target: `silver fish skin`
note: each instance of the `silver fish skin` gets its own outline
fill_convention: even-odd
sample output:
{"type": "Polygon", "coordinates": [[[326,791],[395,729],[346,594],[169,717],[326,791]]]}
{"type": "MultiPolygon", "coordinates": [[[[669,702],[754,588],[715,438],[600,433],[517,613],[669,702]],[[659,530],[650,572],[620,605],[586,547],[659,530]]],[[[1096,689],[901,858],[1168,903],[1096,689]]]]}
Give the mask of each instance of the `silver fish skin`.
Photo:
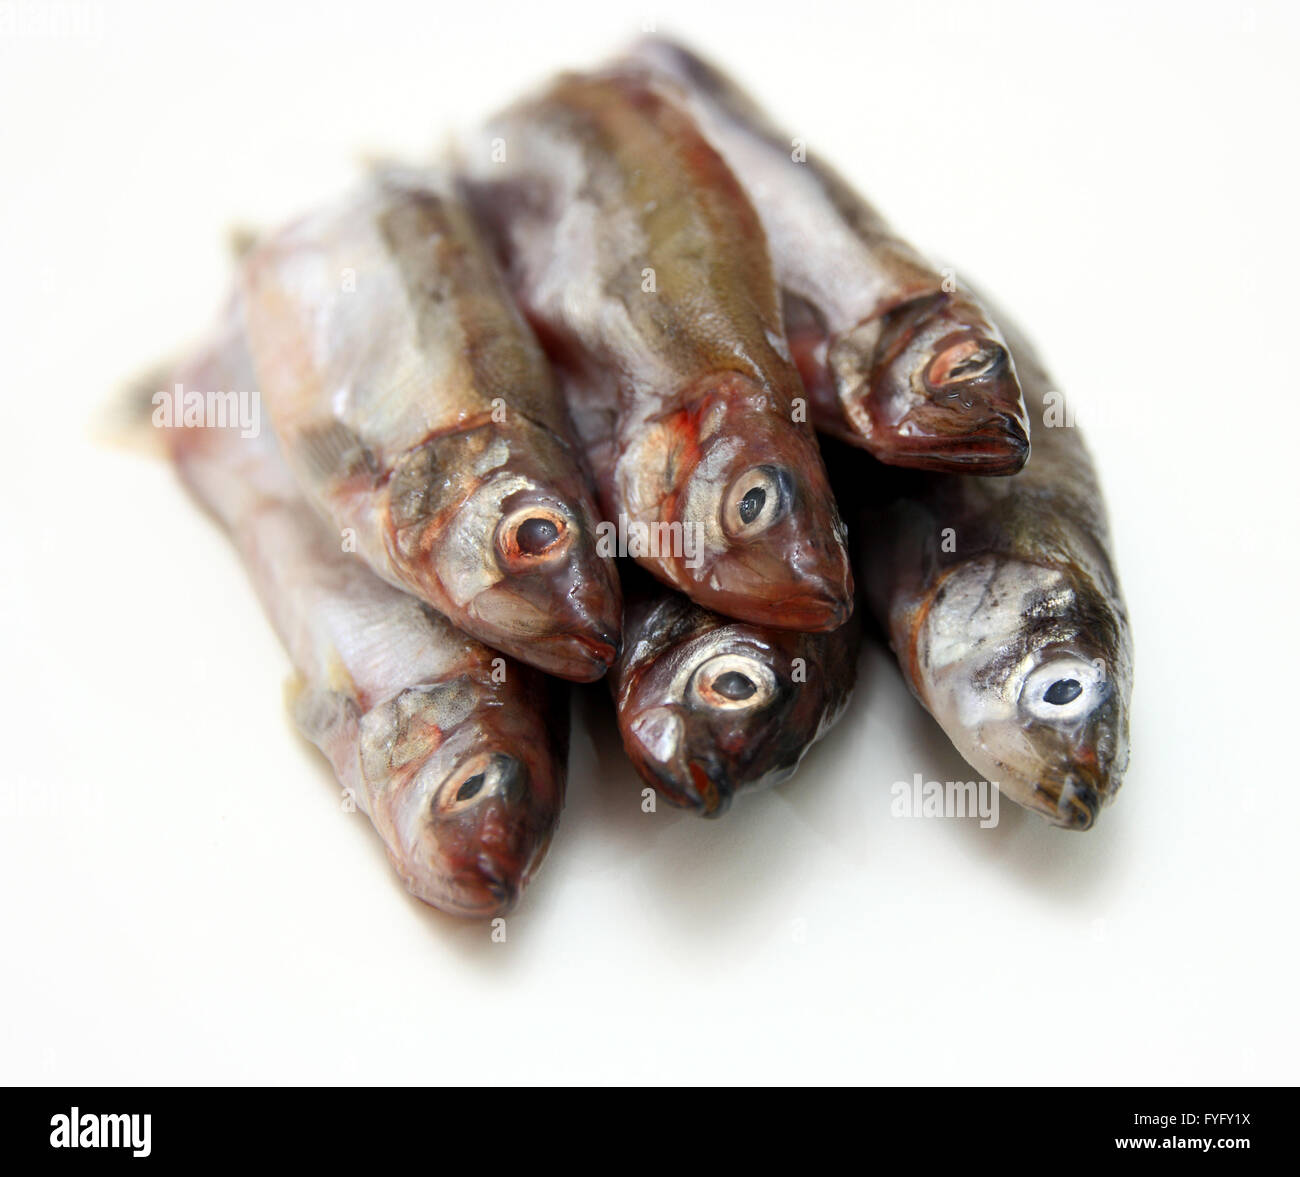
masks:
{"type": "Polygon", "coordinates": [[[655,576],[717,612],[758,623],[810,630],[839,628],[852,608],[851,580],[840,521],[810,425],[797,406],[804,393],[781,329],[780,304],[760,224],[744,192],[689,118],[640,79],[598,74],[569,74],[494,118],[463,152],[472,200],[497,238],[513,288],[552,358],[572,383],[571,410],[602,421],[603,444],[587,449],[604,515],[675,541],[652,552],[628,551],[655,576]]]}
{"type": "Polygon", "coordinates": [[[868,450],[882,462],[919,468],[1001,475],[1018,471],[1029,457],[1028,422],[1013,362],[999,329],[974,295],[962,289],[894,232],[881,215],[828,166],[796,148],[797,140],[777,130],[757,104],[718,69],[673,41],[650,37],[633,46],[618,68],[649,70],[689,112],[743,184],[763,223],[778,280],[786,292],[786,325],[792,350],[807,389],[817,428],[868,450]]]}
{"type": "Polygon", "coordinates": [[[555,675],[585,681],[600,677],[617,653],[621,604],[614,562],[597,552],[596,511],[545,356],[517,309],[455,183],[442,171],[391,167],[380,168],[345,199],[270,236],[251,251],[242,268],[243,307],[261,394],[287,461],[314,506],[340,531],[348,529],[362,557],[382,578],[420,598],[478,639],[555,675]]]}
{"type": "MultiPolygon", "coordinates": [[[[1130,625],[1113,558],[1104,503],[1090,456],[1076,427],[1038,428],[1033,460],[1021,473],[1003,479],[896,472],[885,477],[895,501],[865,509],[861,529],[862,580],[873,611],[888,635],[907,683],[969,763],[1007,796],[1063,828],[1087,830],[1121,785],[1129,760],[1129,713],[1133,676],[1133,649],[1130,625]]],[[[1046,421],[1044,399],[1055,386],[1024,334],[1003,318],[1034,421],[1046,421]]]]}
{"type": "MultiPolygon", "coordinates": [[[[167,429],[167,443],[183,481],[228,533],[298,674],[290,708],[300,729],[329,759],[341,785],[372,822],[407,889],[420,900],[460,917],[488,917],[510,910],[542,862],[563,805],[567,748],[567,710],[561,686],[458,631],[436,612],[377,578],[356,555],[344,553],[340,540],[307,503],[269,434],[244,438],[237,427],[167,429]]],[[[225,390],[254,388],[251,361],[237,314],[231,314],[211,341],[175,374],[188,388],[225,390]]]]}
{"type": "Polygon", "coordinates": [[[804,633],[734,621],[704,609],[677,592],[639,576],[626,586],[625,648],[608,676],[623,745],[639,774],[670,803],[710,818],[724,814],[736,797],[769,787],[790,778],[811,746],[829,731],[844,711],[854,685],[860,628],[856,618],[831,633],[804,633]]]}

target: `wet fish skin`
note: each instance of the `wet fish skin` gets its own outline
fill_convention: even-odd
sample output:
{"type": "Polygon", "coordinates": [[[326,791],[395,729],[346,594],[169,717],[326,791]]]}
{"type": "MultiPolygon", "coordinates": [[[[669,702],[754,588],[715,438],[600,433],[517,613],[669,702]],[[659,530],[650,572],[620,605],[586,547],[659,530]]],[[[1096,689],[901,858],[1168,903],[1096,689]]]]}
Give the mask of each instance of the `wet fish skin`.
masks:
{"type": "MultiPolygon", "coordinates": [[[[562,687],[527,666],[511,661],[459,631],[425,605],[378,579],[307,504],[269,434],[243,439],[236,428],[169,429],[167,439],[182,480],[229,534],[298,673],[290,708],[300,729],[330,760],[341,785],[370,818],[406,888],[420,900],[460,917],[489,917],[510,910],[543,861],[564,801],[568,714],[562,687]]],[[[211,342],[176,374],[188,388],[253,388],[251,361],[237,315],[231,315],[211,342]]]]}
{"type": "MultiPolygon", "coordinates": [[[[1111,550],[1104,504],[1089,454],[1076,428],[1048,427],[1038,430],[1033,461],[1021,472],[1004,480],[941,474],[886,478],[895,501],[866,509],[861,530],[863,580],[872,609],[888,635],[908,684],[969,763],[1013,800],[1065,828],[1087,830],[1120,788],[1129,760],[1129,710],[1133,673],[1132,634],[1111,550]]],[[[1033,416],[1041,421],[1051,380],[1028,340],[1002,317],[1033,416]]]]}
{"type": "Polygon", "coordinates": [[[350,198],[280,232],[254,249],[243,268],[244,312],[263,396],[286,459],[316,508],[339,529],[350,528],[359,553],[385,580],[415,595],[484,642],[563,678],[598,679],[618,652],[621,603],[614,564],[597,551],[595,508],[546,359],[515,306],[453,182],[441,173],[390,168],[379,171],[350,198]]]}
{"type": "Polygon", "coordinates": [[[733,621],[701,608],[683,595],[647,579],[629,587],[624,651],[609,673],[623,745],[639,774],[672,804],[711,818],[725,813],[736,796],[765,788],[790,778],[808,749],[832,727],[843,712],[854,685],[859,630],[855,619],[833,633],[803,633],[733,621]]]}
{"type": "Polygon", "coordinates": [[[516,295],[571,387],[570,412],[588,417],[588,454],[606,519],[702,528],[702,552],[640,556],[647,570],[708,608],[757,623],[813,629],[837,629],[852,608],[851,576],[843,545],[843,529],[810,428],[795,409],[803,391],[789,356],[761,228],[743,191],[690,121],[652,87],[621,76],[566,75],[544,92],[495,118],[465,158],[474,202],[497,236],[516,295]]]}
{"type": "Polygon", "coordinates": [[[750,194],[768,236],[778,280],[795,304],[788,326],[792,353],[811,395],[817,429],[867,449],[882,462],[918,468],[1005,476],[1021,468],[1029,456],[1028,422],[1013,360],[1002,336],[974,295],[961,289],[893,232],[881,216],[829,167],[811,158],[794,158],[794,140],[776,130],[762,110],[718,69],[671,40],[648,38],[634,45],[621,68],[650,70],[689,111],[750,194]]]}

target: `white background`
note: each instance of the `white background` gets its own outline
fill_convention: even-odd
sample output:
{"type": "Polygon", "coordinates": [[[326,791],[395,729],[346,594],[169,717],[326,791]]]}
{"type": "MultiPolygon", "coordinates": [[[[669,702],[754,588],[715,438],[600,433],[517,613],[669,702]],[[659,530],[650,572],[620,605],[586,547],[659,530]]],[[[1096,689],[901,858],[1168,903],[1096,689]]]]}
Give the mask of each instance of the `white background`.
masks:
{"type": "Polygon", "coordinates": [[[0,380],[3,390],[0,694],[0,1079],[8,1083],[679,1081],[1219,1083],[1296,1081],[1297,431],[1296,16],[1279,3],[950,4],[866,3],[508,4],[0,3],[0,380]],[[1086,836],[1061,832],[1005,804],[1000,827],[891,818],[888,788],[897,780],[970,776],[880,652],[868,653],[852,712],[791,783],[710,823],[672,812],[643,816],[598,688],[578,703],[569,803],[549,860],[500,944],[405,897],[363,816],[343,814],[328,768],[289,728],[280,700],[288,667],[228,547],[156,461],[97,442],[91,422],[119,385],[205,328],[227,284],[230,226],[269,226],[336,192],[368,155],[422,155],[559,67],[595,62],[652,20],[726,63],[786,126],[854,178],[906,235],[985,284],[1035,335],[1088,429],[1107,491],[1138,646],[1132,770],[1118,801],[1086,836]],[[63,8],[91,21],[66,36],[38,23],[63,8]]]}

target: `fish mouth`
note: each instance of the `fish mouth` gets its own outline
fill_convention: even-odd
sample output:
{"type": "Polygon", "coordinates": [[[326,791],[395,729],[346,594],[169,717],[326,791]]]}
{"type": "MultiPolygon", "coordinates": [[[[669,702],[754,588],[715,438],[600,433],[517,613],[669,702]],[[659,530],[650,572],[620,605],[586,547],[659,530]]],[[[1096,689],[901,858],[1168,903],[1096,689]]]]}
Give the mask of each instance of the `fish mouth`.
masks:
{"type": "Polygon", "coordinates": [[[697,602],[725,616],[756,625],[802,632],[827,632],[840,628],[852,615],[854,604],[853,577],[847,552],[837,538],[829,542],[798,540],[779,556],[771,552],[756,553],[734,550],[715,565],[708,584],[698,581],[684,589],[697,602]]]}
{"type": "Polygon", "coordinates": [[[417,880],[407,878],[407,888],[417,898],[446,913],[460,918],[485,919],[508,913],[516,904],[522,890],[522,883],[495,864],[481,863],[460,870],[436,887],[421,886],[417,880]]]}
{"type": "Polygon", "coordinates": [[[1082,832],[1091,829],[1107,798],[1094,779],[1084,774],[1071,774],[1058,781],[1034,785],[1035,807],[1055,825],[1067,829],[1082,832]]]}
{"type": "Polygon", "coordinates": [[[848,621],[853,609],[852,598],[846,599],[830,592],[801,593],[772,600],[764,600],[738,589],[712,592],[702,603],[719,614],[751,624],[805,633],[828,632],[838,629],[848,621]]]}
{"type": "Polygon", "coordinates": [[[485,918],[508,913],[517,903],[523,890],[524,874],[522,863],[528,856],[517,862],[506,862],[489,852],[480,850],[477,859],[454,874],[451,881],[451,890],[457,909],[456,914],[472,918],[485,918]]]}
{"type": "Polygon", "coordinates": [[[893,465],[938,472],[962,472],[986,476],[1011,475],[1019,472],[1029,459],[1031,447],[1026,424],[1022,417],[1012,413],[998,413],[974,427],[955,432],[947,425],[944,438],[926,437],[926,443],[910,449],[905,438],[891,446],[888,454],[880,455],[881,460],[893,465]]]}
{"type": "Polygon", "coordinates": [[[686,764],[689,783],[680,782],[676,791],[684,807],[692,809],[700,816],[708,818],[718,818],[730,808],[734,795],[733,785],[717,765],[693,759],[686,764]]]}
{"type": "Polygon", "coordinates": [[[634,716],[623,731],[625,748],[641,775],[672,806],[695,811],[699,816],[718,817],[729,808],[735,791],[734,782],[715,757],[697,757],[683,745],[686,738],[686,721],[674,707],[659,705],[647,709],[634,716]]]}
{"type": "Polygon", "coordinates": [[[850,619],[853,607],[852,602],[827,593],[802,595],[784,599],[774,605],[773,626],[804,632],[829,632],[840,628],[850,619]]]}
{"type": "Polygon", "coordinates": [[[643,776],[667,802],[676,808],[692,811],[698,816],[708,818],[720,817],[729,810],[734,797],[734,790],[729,782],[707,766],[693,760],[686,762],[685,774],[673,767],[643,759],[640,763],[643,776]]]}
{"type": "Polygon", "coordinates": [[[621,651],[621,636],[617,630],[605,630],[598,633],[564,633],[544,640],[537,646],[529,647],[528,660],[548,673],[573,681],[590,682],[600,679],[617,659],[621,651]]]}

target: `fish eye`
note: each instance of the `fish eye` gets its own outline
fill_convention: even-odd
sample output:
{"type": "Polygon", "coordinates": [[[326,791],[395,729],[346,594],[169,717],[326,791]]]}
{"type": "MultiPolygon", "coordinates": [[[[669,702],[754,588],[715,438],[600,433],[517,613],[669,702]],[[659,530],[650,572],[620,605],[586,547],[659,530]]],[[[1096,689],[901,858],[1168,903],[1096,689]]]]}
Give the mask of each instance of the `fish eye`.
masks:
{"type": "Polygon", "coordinates": [[[520,523],[516,530],[516,539],[520,550],[530,555],[539,555],[552,545],[559,537],[559,529],[551,519],[538,516],[531,516],[520,523]]]}
{"type": "Polygon", "coordinates": [[[1090,663],[1073,655],[1065,655],[1045,662],[1033,670],[1026,678],[1020,694],[1020,706],[1032,717],[1050,722],[1070,722],[1088,715],[1107,694],[1103,665],[1099,663],[1090,663]]]}
{"type": "Polygon", "coordinates": [[[723,505],[722,520],[725,531],[733,537],[748,537],[760,534],[786,513],[791,499],[788,476],[781,470],[767,465],[747,470],[730,484],[723,505]]]}
{"type": "Polygon", "coordinates": [[[500,753],[485,753],[472,758],[447,778],[434,797],[432,806],[436,815],[447,816],[461,813],[490,798],[499,796],[509,801],[517,799],[525,787],[525,776],[523,765],[514,757],[500,753]]]}
{"type": "Polygon", "coordinates": [[[518,510],[505,517],[498,526],[497,544],[503,558],[511,568],[525,569],[541,562],[550,562],[562,555],[570,545],[572,533],[569,522],[563,514],[550,508],[533,506],[518,510]]]}
{"type": "Polygon", "coordinates": [[[722,654],[710,658],[697,668],[692,677],[690,687],[691,694],[697,701],[712,709],[722,711],[738,711],[766,705],[775,695],[777,686],[775,676],[769,667],[752,658],[736,655],[722,654]]]}
{"type": "Polygon", "coordinates": [[[1056,680],[1050,685],[1044,694],[1043,698],[1046,703],[1057,706],[1063,705],[1072,701],[1082,693],[1082,686],[1076,679],[1070,678],[1056,680]]]}
{"type": "Polygon", "coordinates": [[[757,688],[752,680],[738,671],[728,671],[715,679],[711,685],[711,689],[717,694],[730,700],[738,702],[747,699],[754,694],[757,688]]]}
{"type": "Polygon", "coordinates": [[[989,373],[998,367],[1006,358],[1005,349],[992,340],[967,338],[948,347],[937,354],[930,364],[926,376],[927,382],[934,387],[970,381],[989,373]]]}
{"type": "Polygon", "coordinates": [[[457,802],[469,800],[476,796],[481,791],[486,779],[484,772],[478,772],[464,781],[457,790],[455,798],[457,802]]]}

